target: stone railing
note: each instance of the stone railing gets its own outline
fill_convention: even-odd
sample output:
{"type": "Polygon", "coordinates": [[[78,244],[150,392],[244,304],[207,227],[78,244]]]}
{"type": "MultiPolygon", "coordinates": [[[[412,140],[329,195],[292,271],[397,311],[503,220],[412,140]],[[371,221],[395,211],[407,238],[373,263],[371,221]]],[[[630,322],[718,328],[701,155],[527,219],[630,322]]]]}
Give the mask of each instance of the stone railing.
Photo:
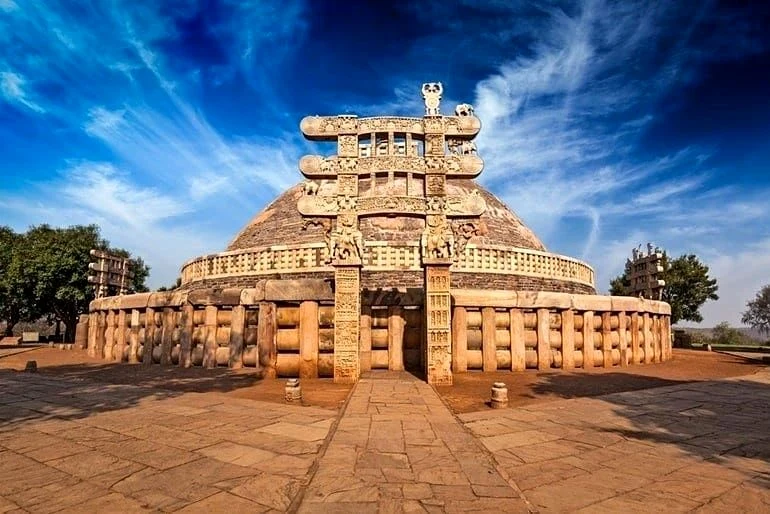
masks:
{"type": "MultiPolygon", "coordinates": [[[[181,275],[183,285],[202,280],[236,276],[242,276],[316,272],[323,271],[330,272],[334,269],[326,263],[328,248],[323,242],[289,246],[274,246],[226,252],[196,258],[183,265],[181,275]]],[[[468,244],[452,267],[452,272],[467,273],[490,273],[538,277],[578,283],[594,287],[594,270],[581,261],[560,255],[532,250],[498,246],[484,246],[468,244]]],[[[363,270],[380,271],[404,270],[409,271],[422,271],[422,266],[419,243],[393,245],[382,242],[365,242],[363,261],[363,270]]]]}
{"type": "MultiPolygon", "coordinates": [[[[323,280],[305,279],[301,280],[262,280],[254,288],[204,289],[187,292],[145,293],[94,300],[77,327],[76,346],[88,349],[89,355],[117,362],[213,367],[256,367],[265,377],[322,377],[334,375],[334,296],[331,285],[323,280]]],[[[540,369],[562,369],[624,366],[664,361],[671,357],[670,307],[666,303],[633,298],[573,294],[453,289],[452,294],[452,372],[540,369]]],[[[422,298],[418,295],[380,296],[376,294],[363,294],[360,333],[360,359],[362,370],[381,368],[396,370],[424,365],[422,298]]]]}
{"type": "Polygon", "coordinates": [[[462,290],[453,292],[452,348],[453,370],[459,372],[474,369],[489,371],[508,369],[515,371],[531,368],[543,370],[554,368],[565,369],[620,366],[665,361],[671,357],[670,307],[667,303],[633,298],[543,292],[462,290]]]}

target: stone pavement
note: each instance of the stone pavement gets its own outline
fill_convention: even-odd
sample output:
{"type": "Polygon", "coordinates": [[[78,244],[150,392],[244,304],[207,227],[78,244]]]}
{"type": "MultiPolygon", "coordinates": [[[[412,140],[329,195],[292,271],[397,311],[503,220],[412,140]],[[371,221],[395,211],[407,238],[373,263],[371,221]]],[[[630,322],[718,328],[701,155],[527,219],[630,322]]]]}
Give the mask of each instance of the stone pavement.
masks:
{"type": "Polygon", "coordinates": [[[136,385],[126,386],[0,370],[0,512],[254,512],[275,511],[326,512],[442,512],[465,511],[514,512],[770,512],[770,372],[764,370],[752,376],[685,384],[596,397],[553,401],[516,408],[452,415],[431,387],[406,374],[383,372],[362,378],[341,411],[240,399],[215,392],[183,393],[136,385]]]}
{"type": "Polygon", "coordinates": [[[770,372],[763,370],[753,376],[702,382],[587,398],[563,400],[520,408],[464,414],[459,416],[514,480],[534,507],[542,511],[579,512],[770,512],[770,372]]]}
{"type": "Polygon", "coordinates": [[[356,386],[309,486],[303,493],[299,512],[455,512],[478,511],[501,512],[528,512],[528,507],[520,494],[498,471],[489,455],[449,411],[432,387],[403,372],[376,372],[362,378],[356,386]]]}
{"type": "Polygon", "coordinates": [[[48,378],[35,374],[0,371],[0,512],[134,512],[157,511],[201,512],[243,512],[286,511],[302,485],[307,483],[310,469],[338,413],[333,410],[231,398],[218,393],[176,393],[137,386],[115,385],[48,378]]]}

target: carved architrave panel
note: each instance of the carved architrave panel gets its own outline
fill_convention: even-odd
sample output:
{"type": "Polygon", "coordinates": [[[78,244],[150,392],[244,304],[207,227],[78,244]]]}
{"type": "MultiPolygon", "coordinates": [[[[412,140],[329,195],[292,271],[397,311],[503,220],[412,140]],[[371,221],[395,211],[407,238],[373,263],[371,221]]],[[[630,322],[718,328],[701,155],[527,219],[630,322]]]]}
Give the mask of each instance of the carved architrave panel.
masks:
{"type": "MultiPolygon", "coordinates": [[[[421,134],[425,133],[423,122],[425,118],[383,116],[379,117],[363,118],[332,116],[308,116],[301,121],[300,127],[303,134],[312,139],[335,139],[339,133],[351,133],[347,119],[357,120],[357,134],[366,134],[374,132],[399,132],[415,134],[421,134]],[[347,125],[343,129],[343,124],[347,125]]],[[[441,116],[442,131],[449,136],[470,138],[478,134],[481,127],[481,121],[476,116],[441,116]]]]}
{"type": "Polygon", "coordinates": [[[334,381],[348,383],[357,381],[360,372],[359,353],[360,307],[360,270],[358,266],[337,266],[335,270],[335,312],[334,341],[334,381]]]}
{"type": "Polygon", "coordinates": [[[355,171],[358,175],[369,175],[374,172],[379,173],[383,172],[400,171],[421,174],[432,171],[445,173],[449,176],[472,178],[478,176],[483,168],[483,160],[476,155],[459,155],[433,156],[426,159],[421,157],[396,155],[392,156],[378,156],[354,159],[350,158],[341,159],[336,156],[324,157],[316,155],[306,155],[301,158],[299,167],[304,176],[311,178],[329,178],[334,177],[346,171],[351,172],[355,171]],[[349,164],[356,164],[352,168],[349,164]]]}

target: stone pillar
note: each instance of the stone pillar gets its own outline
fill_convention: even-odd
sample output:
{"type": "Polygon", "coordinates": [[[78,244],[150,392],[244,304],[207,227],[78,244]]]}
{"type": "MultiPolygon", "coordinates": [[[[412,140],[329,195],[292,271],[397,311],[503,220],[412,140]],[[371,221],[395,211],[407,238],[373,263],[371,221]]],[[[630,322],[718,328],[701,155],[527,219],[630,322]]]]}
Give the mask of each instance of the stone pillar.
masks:
{"type": "Polygon", "coordinates": [[[369,305],[362,308],[360,327],[360,352],[359,350],[360,366],[361,372],[371,371],[371,329],[372,325],[371,308],[369,305]]]}
{"type": "Polygon", "coordinates": [[[300,351],[299,374],[299,378],[318,378],[319,331],[319,322],[318,303],[315,301],[303,301],[299,307],[299,339],[300,351]]]}
{"type": "Polygon", "coordinates": [[[132,309],[131,314],[131,324],[129,348],[128,363],[138,363],[139,342],[140,320],[140,311],[137,309],[132,309]]]}
{"type": "Polygon", "coordinates": [[[631,342],[632,360],[632,364],[636,364],[640,363],[641,359],[641,351],[639,337],[639,321],[638,312],[632,312],[631,315],[631,342]]]}
{"type": "Polygon", "coordinates": [[[150,366],[153,362],[153,358],[152,358],[154,343],[155,321],[154,320],[155,310],[148,307],[145,312],[145,332],[142,363],[145,366],[150,366]]]}
{"type": "Polygon", "coordinates": [[[162,316],[161,354],[160,363],[163,365],[168,365],[172,364],[173,333],[175,326],[174,312],[173,308],[168,307],[163,309],[162,316]]]}
{"type": "Polygon", "coordinates": [[[113,357],[116,362],[123,362],[126,351],[127,343],[126,336],[127,320],[128,316],[126,310],[120,310],[118,313],[118,322],[115,352],[113,357]]]}
{"type": "Polygon", "coordinates": [[[538,370],[545,370],[550,369],[551,365],[550,330],[550,313],[548,309],[542,308],[537,309],[537,344],[538,370]]]}
{"type": "Polygon", "coordinates": [[[427,368],[426,373],[429,384],[440,385],[451,385],[453,381],[451,366],[451,326],[450,322],[451,312],[450,275],[449,269],[451,262],[442,263],[432,262],[427,262],[425,266],[425,290],[426,298],[424,303],[426,315],[427,368]]]}
{"type": "Polygon", "coordinates": [[[230,333],[228,366],[233,369],[241,369],[243,365],[244,336],[246,311],[244,305],[235,305],[232,310],[230,333]]]}
{"type": "Polygon", "coordinates": [[[574,369],[574,311],[569,309],[561,312],[561,317],[562,321],[561,326],[561,331],[562,347],[561,351],[562,355],[562,369],[566,370],[570,370],[574,369]]]}
{"type": "Polygon", "coordinates": [[[454,313],[452,319],[452,371],[455,373],[467,372],[467,311],[465,307],[454,307],[454,313]]]}
{"type": "Polygon", "coordinates": [[[96,357],[96,339],[98,319],[98,311],[90,313],[89,319],[87,341],[87,353],[89,357],[96,357]]]}
{"type": "Polygon", "coordinates": [[[192,338],[194,322],[194,307],[190,304],[183,304],[180,322],[180,353],[178,363],[179,367],[188,368],[192,366],[192,359],[191,355],[192,347],[192,338]]]}
{"type": "Polygon", "coordinates": [[[108,361],[113,360],[113,356],[115,344],[115,326],[116,318],[114,310],[109,310],[107,314],[107,320],[106,318],[107,327],[105,333],[105,342],[103,354],[104,359],[108,361]]]}
{"type": "Polygon", "coordinates": [[[77,349],[82,350],[87,348],[88,344],[89,318],[89,314],[80,315],[79,320],[76,326],[75,339],[74,344],[74,348],[77,349]]]}
{"type": "Polygon", "coordinates": [[[403,310],[402,306],[390,306],[388,317],[388,342],[389,370],[400,371],[404,370],[403,346],[405,322],[403,310]]]}
{"type": "Polygon", "coordinates": [[[655,349],[654,350],[654,360],[657,364],[663,360],[662,354],[663,342],[661,317],[657,314],[653,319],[653,323],[654,335],[653,340],[655,349]]]}
{"type": "Polygon", "coordinates": [[[628,352],[627,331],[626,327],[627,323],[627,317],[625,311],[618,312],[619,327],[618,325],[619,342],[620,364],[621,367],[628,367],[628,352]]]}
{"type": "Polygon", "coordinates": [[[95,344],[95,356],[100,359],[104,358],[104,350],[106,338],[106,330],[107,326],[106,319],[106,311],[100,311],[98,315],[97,324],[97,330],[95,344]]]}
{"type": "Polygon", "coordinates": [[[653,359],[652,339],[651,326],[651,321],[650,316],[648,312],[644,312],[643,317],[643,333],[644,355],[644,363],[647,364],[651,363],[653,359]]]}
{"type": "Polygon", "coordinates": [[[485,307],[481,309],[482,321],[482,359],[483,371],[488,372],[497,370],[496,346],[496,334],[495,311],[493,307],[485,307]]]}
{"type": "Polygon", "coordinates": [[[594,345],[593,336],[594,332],[593,315],[593,311],[587,311],[583,313],[583,369],[589,369],[594,367],[594,345]]]}
{"type": "Polygon", "coordinates": [[[345,265],[338,263],[335,267],[335,320],[334,333],[335,337],[334,348],[334,383],[353,383],[357,381],[360,374],[359,347],[360,312],[360,264],[345,265]]]}
{"type": "Polygon", "coordinates": [[[261,302],[259,305],[258,320],[258,365],[263,371],[264,378],[276,378],[276,373],[277,349],[276,344],[276,314],[275,304],[268,302],[261,302]]]}
{"type": "Polygon", "coordinates": [[[612,354],[611,325],[611,311],[606,311],[601,314],[602,320],[602,339],[603,361],[603,367],[608,368],[612,367],[613,363],[612,354]]]}
{"type": "Polygon", "coordinates": [[[663,330],[664,342],[663,346],[665,349],[664,356],[664,360],[669,360],[672,356],[672,342],[671,337],[670,316],[663,316],[663,330]]]}
{"type": "Polygon", "coordinates": [[[204,334],[204,346],[202,362],[202,367],[210,369],[215,368],[217,364],[216,360],[217,340],[216,342],[217,320],[218,307],[211,305],[205,307],[204,334]]]}
{"type": "Polygon", "coordinates": [[[524,371],[526,367],[524,332],[524,312],[517,308],[510,309],[510,328],[511,350],[511,367],[512,371],[524,371]]]}

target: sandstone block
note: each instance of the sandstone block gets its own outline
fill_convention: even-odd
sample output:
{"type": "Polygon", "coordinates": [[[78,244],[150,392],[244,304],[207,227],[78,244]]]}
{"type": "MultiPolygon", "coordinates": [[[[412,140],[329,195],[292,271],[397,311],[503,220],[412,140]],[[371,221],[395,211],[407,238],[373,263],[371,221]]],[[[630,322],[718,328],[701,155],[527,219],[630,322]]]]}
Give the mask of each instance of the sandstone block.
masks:
{"type": "Polygon", "coordinates": [[[334,295],[331,282],[321,279],[299,279],[295,280],[269,280],[265,282],[265,301],[279,301],[334,300],[334,295]]]}

